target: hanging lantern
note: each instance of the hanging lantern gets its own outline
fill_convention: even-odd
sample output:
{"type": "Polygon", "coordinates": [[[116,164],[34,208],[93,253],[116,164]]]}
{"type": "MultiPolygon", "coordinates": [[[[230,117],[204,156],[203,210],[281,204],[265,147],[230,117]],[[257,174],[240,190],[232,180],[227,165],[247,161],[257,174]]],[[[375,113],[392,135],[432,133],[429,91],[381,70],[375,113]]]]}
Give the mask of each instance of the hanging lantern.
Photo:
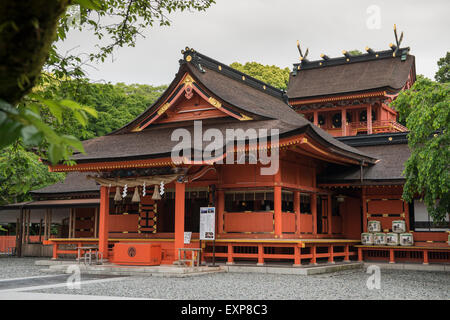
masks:
{"type": "Polygon", "coordinates": [[[116,192],[114,197],[114,201],[118,202],[122,200],[122,197],[120,191],[120,187],[117,186],[116,188],[116,192]]]}
{"type": "Polygon", "coordinates": [[[158,186],[159,185],[155,185],[154,190],[152,197],[153,200],[161,200],[161,197],[159,193],[158,186]]]}
{"type": "Polygon", "coordinates": [[[140,198],[138,188],[136,185],[135,190],[131,201],[134,203],[140,202],[140,198]]]}

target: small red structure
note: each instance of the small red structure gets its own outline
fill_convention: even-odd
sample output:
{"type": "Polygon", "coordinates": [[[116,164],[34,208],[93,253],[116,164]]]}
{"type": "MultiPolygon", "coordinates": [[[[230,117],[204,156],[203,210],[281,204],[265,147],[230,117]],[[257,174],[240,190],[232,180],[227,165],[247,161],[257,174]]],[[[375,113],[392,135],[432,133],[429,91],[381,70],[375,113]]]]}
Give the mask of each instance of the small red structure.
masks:
{"type": "Polygon", "coordinates": [[[113,257],[112,261],[116,264],[127,265],[161,265],[161,245],[156,244],[140,243],[133,242],[131,243],[118,243],[114,245],[113,252],[113,257]]]}

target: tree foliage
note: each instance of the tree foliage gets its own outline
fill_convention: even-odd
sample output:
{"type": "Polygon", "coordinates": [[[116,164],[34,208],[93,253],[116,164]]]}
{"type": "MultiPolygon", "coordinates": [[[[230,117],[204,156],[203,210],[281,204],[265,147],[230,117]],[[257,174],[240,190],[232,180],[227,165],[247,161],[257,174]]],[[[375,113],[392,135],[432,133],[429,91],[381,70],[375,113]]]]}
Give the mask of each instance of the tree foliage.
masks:
{"type": "Polygon", "coordinates": [[[441,58],[437,63],[439,68],[435,75],[435,78],[437,82],[443,83],[450,82],[450,52],[447,52],[446,56],[441,58]]]}
{"type": "Polygon", "coordinates": [[[243,65],[242,63],[234,62],[229,66],[239,71],[249,75],[257,79],[267,83],[272,86],[282,90],[286,90],[289,79],[290,70],[287,67],[283,69],[273,65],[265,65],[255,62],[248,62],[243,65]]]}
{"type": "Polygon", "coordinates": [[[28,151],[18,142],[5,148],[0,151],[0,204],[19,202],[30,200],[29,191],[31,190],[38,189],[62,180],[65,175],[61,173],[55,173],[49,172],[47,167],[40,160],[38,155],[28,151]]]}
{"type": "MultiPolygon", "coordinates": [[[[104,135],[127,124],[154,102],[166,88],[166,86],[155,87],[148,85],[126,85],[122,83],[116,84],[91,83],[86,79],[73,81],[68,78],[65,82],[53,81],[35,89],[34,93],[42,100],[55,101],[66,101],[75,100],[98,113],[98,117],[87,117],[85,126],[81,124],[70,111],[64,109],[58,117],[51,112],[47,106],[43,106],[41,111],[45,124],[52,127],[56,134],[61,137],[69,135],[77,139],[82,140],[104,135]]],[[[38,151],[26,144],[22,139],[0,150],[0,204],[30,200],[29,191],[42,188],[60,181],[64,178],[65,174],[48,172],[47,166],[40,161],[38,151]]]]}
{"type": "Polygon", "coordinates": [[[450,178],[449,174],[450,152],[450,137],[448,128],[450,124],[450,83],[442,84],[419,76],[414,85],[408,90],[401,93],[392,104],[399,111],[400,119],[405,121],[406,125],[410,131],[408,135],[408,143],[412,154],[405,164],[404,174],[406,179],[404,187],[403,198],[410,203],[417,194],[424,201],[431,216],[435,222],[442,222],[450,209],[450,178]]]}
{"type": "Polygon", "coordinates": [[[134,46],[138,36],[142,34],[142,30],[156,24],[171,25],[167,15],[175,11],[194,10],[202,11],[208,8],[214,1],[210,0],[52,0],[35,0],[31,1],[0,1],[0,133],[0,148],[7,146],[20,139],[26,144],[44,146],[47,151],[47,158],[54,163],[62,159],[67,159],[74,150],[84,151],[80,142],[72,136],[59,136],[42,118],[43,109],[47,110],[58,122],[62,123],[62,115],[71,112],[73,116],[80,124],[86,126],[88,116],[96,116],[95,111],[72,100],[48,100],[34,93],[24,104],[24,98],[37,85],[48,82],[49,76],[57,80],[74,79],[82,79],[84,75],[83,66],[88,61],[102,61],[118,47],[127,46],[134,46]],[[70,55],[62,55],[57,51],[56,42],[65,40],[71,27],[84,31],[91,31],[100,40],[106,41],[106,45],[98,47],[98,52],[85,53],[87,61],[78,56],[70,55]],[[47,72],[42,74],[44,68],[47,72]]]}

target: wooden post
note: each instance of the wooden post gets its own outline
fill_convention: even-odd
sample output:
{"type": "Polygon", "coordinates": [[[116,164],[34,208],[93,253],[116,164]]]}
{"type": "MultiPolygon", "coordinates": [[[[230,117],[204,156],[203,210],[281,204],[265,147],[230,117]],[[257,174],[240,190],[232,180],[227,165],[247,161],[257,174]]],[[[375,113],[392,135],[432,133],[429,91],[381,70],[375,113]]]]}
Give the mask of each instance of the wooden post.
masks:
{"type": "Polygon", "coordinates": [[[42,233],[43,219],[40,219],[39,230],[39,243],[42,243],[42,233]]]}
{"type": "Polygon", "coordinates": [[[301,231],[300,218],[300,192],[298,191],[294,191],[293,208],[294,206],[295,218],[296,226],[295,233],[298,235],[300,235],[301,231]]]}
{"type": "Polygon", "coordinates": [[[370,103],[367,107],[367,134],[372,134],[372,106],[370,103]]]}
{"type": "Polygon", "coordinates": [[[109,188],[105,186],[100,186],[100,206],[99,229],[99,251],[102,255],[105,260],[108,256],[108,248],[109,226],[109,188]]]}
{"type": "Polygon", "coordinates": [[[26,238],[26,242],[27,244],[30,243],[30,232],[31,216],[31,209],[28,209],[27,212],[28,216],[27,217],[27,224],[26,233],[27,231],[26,238]]]}
{"type": "Polygon", "coordinates": [[[22,257],[22,253],[23,233],[23,226],[24,214],[24,210],[22,207],[20,210],[20,215],[18,220],[18,224],[16,242],[16,253],[17,257],[22,257]]]}
{"type": "Polygon", "coordinates": [[[73,217],[72,219],[73,213],[73,208],[69,208],[69,220],[68,235],[68,239],[73,238],[72,233],[72,223],[73,217]]]}
{"type": "Polygon", "coordinates": [[[428,254],[428,250],[424,250],[423,253],[424,260],[423,263],[424,265],[428,265],[429,263],[428,254]]]}
{"type": "Polygon", "coordinates": [[[327,217],[327,227],[328,235],[331,236],[332,236],[332,198],[331,194],[328,194],[327,201],[327,212],[328,210],[327,217]]]}
{"type": "MultiPolygon", "coordinates": [[[[73,214],[72,231],[72,237],[75,238],[76,238],[76,208],[73,208],[72,210],[73,214]]],[[[109,209],[108,211],[108,216],[109,214],[109,209]]]]}
{"type": "Polygon", "coordinates": [[[344,107],[341,111],[341,120],[342,136],[347,136],[347,123],[346,114],[346,110],[344,107]]]}
{"type": "Polygon", "coordinates": [[[318,126],[318,111],[314,111],[314,118],[313,122],[314,120],[314,125],[317,126],[318,126]]]}
{"type": "Polygon", "coordinates": [[[177,257],[177,253],[179,248],[184,248],[184,232],[185,228],[184,224],[185,216],[185,184],[180,182],[175,182],[175,231],[174,252],[174,256],[177,257]]]}
{"type": "Polygon", "coordinates": [[[312,244],[311,251],[312,249],[312,257],[311,262],[314,266],[315,265],[317,264],[316,251],[316,244],[312,244]]]}
{"type": "Polygon", "coordinates": [[[344,262],[350,262],[349,255],[349,244],[347,244],[349,243],[345,244],[345,251],[344,262]]]}
{"type": "Polygon", "coordinates": [[[394,253],[394,249],[390,249],[389,252],[389,263],[393,264],[394,262],[395,264],[394,253]]]}
{"type": "Polygon", "coordinates": [[[232,244],[228,244],[227,247],[227,260],[226,264],[229,265],[230,265],[234,264],[233,257],[233,248],[232,244]]]}
{"type": "Polygon", "coordinates": [[[312,221],[313,231],[313,235],[317,235],[317,195],[316,193],[312,193],[311,196],[311,203],[312,221]]]}
{"type": "Polygon", "coordinates": [[[333,264],[335,263],[334,260],[334,249],[333,244],[330,244],[329,247],[329,257],[328,262],[333,264]]]}
{"type": "Polygon", "coordinates": [[[274,219],[275,237],[281,238],[282,236],[282,193],[281,186],[275,186],[274,189],[274,219]]]}
{"type": "Polygon", "coordinates": [[[48,218],[48,207],[45,211],[44,218],[44,240],[47,240],[48,239],[47,236],[48,218]]]}
{"type": "Polygon", "coordinates": [[[409,232],[410,230],[410,224],[409,207],[409,203],[405,201],[404,202],[404,216],[406,228],[406,231],[409,232]]]}
{"type": "Polygon", "coordinates": [[[51,233],[52,217],[52,210],[53,209],[49,208],[48,217],[48,223],[49,223],[47,231],[48,233],[47,237],[48,239],[51,238],[51,233]]]}
{"type": "Polygon", "coordinates": [[[224,219],[225,199],[225,195],[223,190],[218,190],[217,197],[217,208],[218,220],[218,224],[217,229],[218,227],[217,233],[218,235],[224,232],[224,219]]]}
{"type": "Polygon", "coordinates": [[[362,212],[363,218],[362,216],[363,224],[363,232],[367,232],[367,206],[366,191],[366,187],[363,186],[362,189],[362,212]]]}
{"type": "Polygon", "coordinates": [[[363,261],[363,252],[361,247],[359,247],[358,250],[358,261],[361,262],[363,261]]]}
{"type": "Polygon", "coordinates": [[[300,267],[301,265],[301,246],[297,245],[294,248],[294,267],[300,267]]]}
{"type": "Polygon", "coordinates": [[[264,260],[263,256],[264,252],[264,249],[262,244],[258,244],[258,260],[257,265],[259,266],[263,266],[264,264],[264,260]]]}
{"type": "Polygon", "coordinates": [[[99,208],[97,207],[95,207],[94,216],[94,235],[93,233],[94,238],[97,238],[98,236],[98,218],[99,208]]]}

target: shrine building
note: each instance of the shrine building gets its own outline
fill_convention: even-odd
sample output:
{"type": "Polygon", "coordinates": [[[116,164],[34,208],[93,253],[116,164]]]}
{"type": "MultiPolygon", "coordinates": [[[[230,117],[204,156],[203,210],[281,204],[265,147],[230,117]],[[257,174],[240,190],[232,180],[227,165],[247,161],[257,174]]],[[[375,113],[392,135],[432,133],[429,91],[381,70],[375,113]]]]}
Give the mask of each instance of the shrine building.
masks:
{"type": "Polygon", "coordinates": [[[135,259],[129,248],[145,244],[161,246],[160,264],[171,264],[177,261],[180,248],[201,248],[201,261],[233,264],[245,261],[261,265],[274,262],[299,266],[307,264],[359,261],[450,263],[449,222],[439,225],[432,222],[423,203],[418,200],[408,203],[402,200],[404,163],[410,154],[407,142],[407,128],[398,122],[398,113],[390,104],[400,92],[411,87],[415,80],[415,57],[409,54],[409,48],[392,47],[380,52],[366,47],[366,54],[352,55],[345,51],[342,57],[333,58],[323,55],[319,61],[310,61],[303,55],[291,72],[287,91],[282,91],[189,48],[183,50],[177,74],[164,93],[144,112],[125,126],[104,136],[84,141],[85,154],[74,153],[75,165],[49,164],[49,171],[67,173],[66,181],[32,192],[34,201],[3,206],[0,212],[0,222],[17,218],[18,234],[15,241],[24,253],[34,241],[47,248],[54,259],[76,254],[76,248],[90,245],[97,246],[104,259],[121,264],[146,264],[135,259]],[[381,233],[393,233],[393,221],[401,221],[413,239],[411,245],[361,244],[361,235],[370,232],[369,225],[377,221],[381,233]],[[200,208],[215,207],[215,240],[199,240],[200,208]],[[33,222],[42,224],[38,239],[31,240],[27,230],[33,222]],[[181,144],[186,147],[174,158],[174,152],[181,144]],[[185,244],[185,232],[191,232],[191,239],[185,244]],[[58,226],[56,234],[51,233],[51,226],[58,226]],[[128,255],[118,249],[128,246],[128,255]],[[189,141],[179,139],[183,134],[189,137],[189,141]]]}

